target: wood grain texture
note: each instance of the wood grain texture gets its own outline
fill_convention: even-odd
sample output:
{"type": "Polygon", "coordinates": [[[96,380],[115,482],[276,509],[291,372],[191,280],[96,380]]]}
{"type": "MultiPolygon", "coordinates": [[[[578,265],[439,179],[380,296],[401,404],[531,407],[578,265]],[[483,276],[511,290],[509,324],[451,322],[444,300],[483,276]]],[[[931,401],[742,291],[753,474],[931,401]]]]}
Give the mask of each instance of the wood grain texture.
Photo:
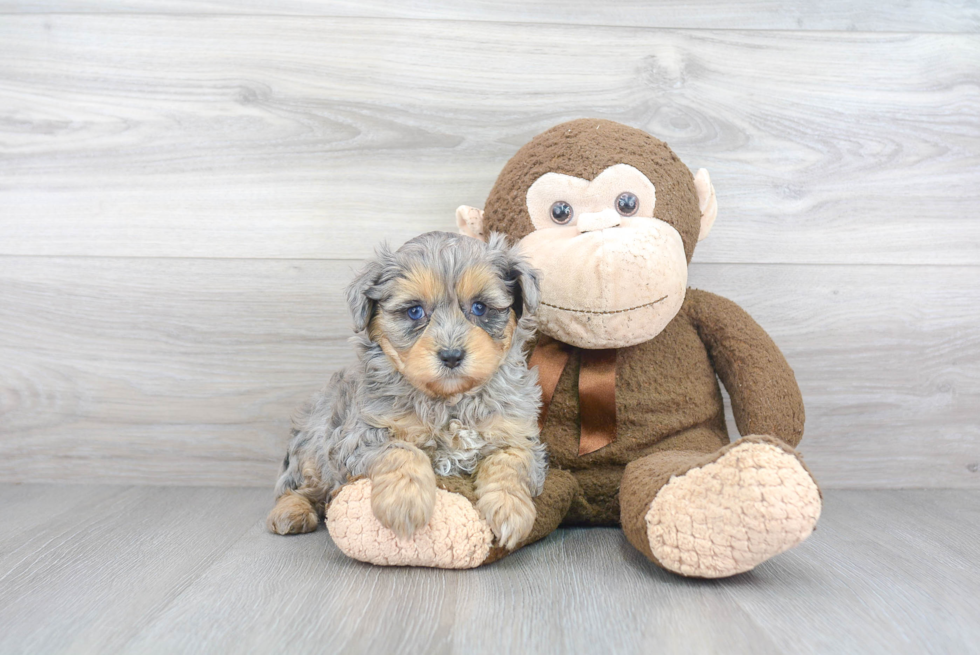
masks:
{"type": "Polygon", "coordinates": [[[112,480],[129,483],[266,484],[275,477],[293,409],[354,355],[345,340],[352,334],[340,291],[349,274],[349,263],[213,260],[0,259],[2,278],[0,369],[3,387],[0,416],[0,459],[7,458],[0,479],[29,482],[35,474],[46,480],[79,476],[86,481],[112,480]]]}
{"type": "MultiPolygon", "coordinates": [[[[267,491],[256,489],[162,489],[146,487],[95,488],[97,502],[64,505],[59,498],[47,503],[47,512],[53,520],[48,525],[22,532],[19,548],[0,556],[0,652],[58,652],[103,653],[117,652],[145,622],[156,616],[254,523],[257,511],[268,499],[267,491]]],[[[34,486],[14,490],[20,497],[34,486]]],[[[61,488],[63,495],[73,493],[72,488],[61,488]]],[[[3,487],[3,496],[9,496],[11,487],[3,487]]]]}
{"type": "MultiPolygon", "coordinates": [[[[689,580],[655,568],[614,529],[562,529],[545,540],[491,566],[467,572],[373,567],[344,558],[323,531],[287,538],[267,534],[260,523],[272,500],[258,490],[94,488],[92,502],[60,514],[57,498],[48,500],[48,513],[59,516],[59,523],[15,535],[26,544],[15,556],[0,557],[0,647],[4,652],[193,653],[343,652],[348,653],[711,653],[796,654],[852,652],[900,654],[974,652],[980,633],[974,606],[980,583],[975,564],[980,555],[974,529],[980,519],[980,495],[975,491],[828,491],[818,530],[803,545],[747,573],[727,580],[689,580]]],[[[34,504],[28,488],[0,487],[4,505],[34,504]]]]}
{"type": "Polygon", "coordinates": [[[695,4],[677,0],[663,0],[653,3],[642,0],[615,0],[598,3],[579,0],[525,2],[516,0],[478,0],[462,3],[445,0],[429,0],[398,3],[387,0],[279,0],[274,3],[261,0],[31,0],[0,0],[0,13],[99,13],[299,15],[310,16],[399,18],[579,24],[666,28],[716,28],[723,26],[749,30],[817,30],[939,32],[980,32],[980,8],[970,0],[915,0],[901,3],[851,2],[844,0],[825,0],[817,4],[806,0],[734,2],[706,1],[695,4]]]}
{"type": "Polygon", "coordinates": [[[16,551],[39,531],[47,530],[63,522],[66,517],[82,509],[96,505],[109,497],[119,493],[119,487],[88,485],[16,485],[0,484],[0,560],[16,551]]]}
{"type": "MultiPolygon", "coordinates": [[[[0,479],[11,481],[58,481],[130,483],[271,485],[283,452],[290,412],[340,367],[354,359],[347,342],[351,324],[340,292],[352,274],[351,261],[0,258],[0,479]]],[[[980,267],[911,267],[694,264],[689,283],[728,297],[743,305],[776,340],[794,368],[807,405],[807,425],[802,449],[821,483],[828,487],[978,487],[980,376],[980,267]]]]}
{"type": "Polygon", "coordinates": [[[975,597],[980,591],[980,576],[976,567],[975,534],[980,521],[979,499],[954,493],[876,492],[831,492],[825,495],[825,507],[816,532],[804,546],[786,553],[776,560],[788,572],[778,575],[773,567],[757,570],[747,585],[739,585],[733,595],[741,608],[750,614],[783,652],[846,653],[975,653],[980,625],[975,618],[975,597]],[[785,601],[777,606],[771,600],[774,593],[785,601]],[[806,598],[797,592],[804,587],[808,589],[806,598]]]}
{"type": "MultiPolygon", "coordinates": [[[[980,262],[980,223],[972,218],[980,195],[980,41],[975,34],[881,34],[840,32],[686,31],[594,26],[318,17],[7,15],[0,22],[0,254],[37,255],[269,258],[362,258],[383,234],[398,243],[424,230],[452,228],[456,204],[481,205],[502,164],[531,136],[562,120],[592,115],[631,123],[667,140],[690,167],[708,167],[717,188],[722,217],[697,255],[701,262],[937,264],[974,265],[980,262]]],[[[975,14],[975,5],[929,5],[956,8],[975,14]]]]}

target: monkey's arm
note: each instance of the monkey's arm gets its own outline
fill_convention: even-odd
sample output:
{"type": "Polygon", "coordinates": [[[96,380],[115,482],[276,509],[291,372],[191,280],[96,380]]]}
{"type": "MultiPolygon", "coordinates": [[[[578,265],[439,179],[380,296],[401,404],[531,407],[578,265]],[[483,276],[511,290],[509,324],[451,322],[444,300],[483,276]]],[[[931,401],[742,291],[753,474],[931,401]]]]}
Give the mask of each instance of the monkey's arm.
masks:
{"type": "Polygon", "coordinates": [[[688,289],[684,309],[706,347],[716,372],[731,397],[733,412],[740,435],[758,434],[774,436],[795,447],[802,438],[804,425],[804,407],[800,391],[793,372],[785,358],[770,337],[745,311],[732,301],[704,291],[688,289]]]}

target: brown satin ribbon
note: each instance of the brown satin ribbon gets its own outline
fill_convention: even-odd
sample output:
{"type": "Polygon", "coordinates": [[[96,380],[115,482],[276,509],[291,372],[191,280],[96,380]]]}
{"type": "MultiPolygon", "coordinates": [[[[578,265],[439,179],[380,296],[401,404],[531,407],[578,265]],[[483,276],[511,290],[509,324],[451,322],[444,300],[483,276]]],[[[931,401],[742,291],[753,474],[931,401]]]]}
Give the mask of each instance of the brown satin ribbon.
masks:
{"type": "MultiPolygon", "coordinates": [[[[616,434],[616,412],[615,391],[616,349],[594,350],[579,349],[582,357],[579,378],[579,398],[581,425],[579,456],[594,452],[614,441],[616,434]]],[[[567,363],[573,347],[545,336],[541,335],[528,363],[529,367],[538,367],[539,384],[542,390],[542,407],[539,416],[539,428],[543,429],[548,410],[560,377],[567,363]]]]}
{"type": "Polygon", "coordinates": [[[541,334],[528,363],[528,368],[538,367],[538,379],[542,392],[542,406],[539,415],[539,431],[543,428],[553,395],[561,375],[567,363],[572,347],[541,334]]]}
{"type": "Polygon", "coordinates": [[[588,350],[583,349],[581,370],[579,376],[579,399],[581,423],[581,432],[579,446],[579,456],[594,452],[612,443],[616,435],[616,400],[615,393],[616,349],[588,350]]]}

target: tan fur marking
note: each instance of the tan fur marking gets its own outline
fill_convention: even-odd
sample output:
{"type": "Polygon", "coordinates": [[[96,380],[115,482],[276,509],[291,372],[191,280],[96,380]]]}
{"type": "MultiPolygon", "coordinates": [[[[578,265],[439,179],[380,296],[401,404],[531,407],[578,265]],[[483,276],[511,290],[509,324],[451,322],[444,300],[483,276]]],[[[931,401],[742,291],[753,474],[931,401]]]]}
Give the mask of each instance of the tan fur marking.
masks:
{"type": "MultiPolygon", "coordinates": [[[[465,393],[485,383],[498,369],[511,343],[516,321],[512,312],[502,340],[496,341],[481,328],[474,326],[469,329],[465,342],[466,357],[462,367],[462,376],[452,379],[432,379],[425,386],[426,391],[432,395],[445,397],[455,394],[465,393]]],[[[436,354],[434,349],[431,353],[434,360],[436,354]]],[[[437,363],[434,370],[440,370],[437,363]]],[[[410,377],[406,371],[406,377],[410,377]]]]}
{"type": "Polygon", "coordinates": [[[468,333],[465,346],[467,353],[467,360],[465,372],[466,376],[471,382],[469,389],[484,383],[496,372],[511,344],[514,331],[516,327],[516,319],[512,310],[503,338],[497,342],[483,330],[475,326],[468,333]]]}
{"type": "Polygon", "coordinates": [[[270,532],[283,535],[310,532],[316,530],[320,520],[323,516],[327,490],[322,481],[315,459],[309,458],[302,462],[301,470],[304,482],[302,486],[294,490],[288,490],[278,498],[276,504],[267,517],[266,525],[270,532]]]}
{"type": "Polygon", "coordinates": [[[276,504],[267,517],[266,526],[269,531],[281,535],[313,532],[317,529],[319,522],[318,513],[313,504],[307,497],[293,491],[288,491],[277,499],[276,504]]]}
{"type": "Polygon", "coordinates": [[[403,441],[414,445],[418,445],[428,440],[431,434],[431,427],[422,423],[417,414],[412,413],[399,417],[377,417],[371,422],[379,427],[388,429],[393,440],[403,441]]]}
{"type": "Polygon", "coordinates": [[[446,296],[447,291],[442,279],[438,274],[428,268],[420,267],[411,268],[404,278],[397,281],[395,296],[409,300],[413,299],[423,301],[431,307],[446,296]]]}
{"type": "Polygon", "coordinates": [[[433,339],[424,332],[408,350],[398,351],[383,334],[381,321],[372,321],[369,327],[369,333],[372,339],[381,346],[382,350],[400,373],[415,387],[434,397],[445,397],[466,392],[486,382],[497,370],[511,344],[516,324],[516,318],[512,310],[502,341],[496,341],[476,325],[470,329],[465,344],[467,353],[462,376],[454,379],[440,379],[441,368],[438,358],[438,348],[433,339]]]}
{"type": "Polygon", "coordinates": [[[372,322],[370,334],[372,340],[379,344],[385,354],[394,365],[397,371],[403,373],[405,368],[405,364],[399,351],[395,349],[386,336],[381,333],[380,329],[376,332],[374,328],[374,323],[372,322]]]}
{"type": "Polygon", "coordinates": [[[424,334],[405,352],[401,354],[404,368],[401,372],[415,387],[421,389],[430,395],[437,396],[450,395],[443,392],[439,379],[441,368],[437,353],[438,349],[437,345],[432,338],[424,334]]]}
{"type": "Polygon", "coordinates": [[[455,288],[457,296],[460,300],[465,301],[476,299],[499,284],[500,280],[488,267],[482,265],[478,266],[472,266],[464,271],[457,282],[455,288]]]}
{"type": "Polygon", "coordinates": [[[438,378],[440,369],[434,341],[423,332],[422,336],[408,349],[399,351],[392,345],[390,341],[383,333],[380,326],[372,322],[369,334],[374,341],[379,344],[382,350],[398,371],[414,386],[431,396],[447,396],[459,391],[445,391],[442,387],[438,378]]]}
{"type": "Polygon", "coordinates": [[[374,464],[368,474],[373,486],[371,505],[373,511],[379,522],[400,537],[407,539],[418,529],[424,526],[430,519],[435,501],[436,489],[435,475],[427,456],[416,447],[406,444],[400,447],[391,449],[374,464]]]}
{"type": "Polygon", "coordinates": [[[532,418],[525,418],[496,416],[488,425],[480,429],[490,443],[501,444],[511,447],[527,446],[531,437],[537,434],[538,429],[536,419],[532,418]]]}
{"type": "Polygon", "coordinates": [[[486,519],[501,545],[511,551],[530,534],[536,515],[528,483],[533,457],[529,449],[507,448],[492,454],[483,460],[477,470],[475,488],[478,499],[476,505],[486,519]]]}

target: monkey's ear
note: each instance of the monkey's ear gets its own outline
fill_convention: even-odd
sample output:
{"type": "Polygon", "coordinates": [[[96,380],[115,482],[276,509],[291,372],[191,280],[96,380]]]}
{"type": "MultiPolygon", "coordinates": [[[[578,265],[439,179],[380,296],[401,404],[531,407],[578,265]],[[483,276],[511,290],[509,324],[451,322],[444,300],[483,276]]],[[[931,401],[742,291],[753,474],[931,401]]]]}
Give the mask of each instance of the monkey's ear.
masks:
{"type": "Polygon", "coordinates": [[[361,269],[346,289],[346,297],[353,322],[354,332],[358,333],[366,329],[374,313],[376,304],[380,297],[377,286],[383,271],[382,261],[392,256],[386,245],[379,250],[378,257],[361,269]]]}
{"type": "Polygon", "coordinates": [[[486,241],[487,239],[484,229],[483,217],[484,211],[470,206],[462,205],[456,209],[456,218],[458,229],[461,234],[475,238],[482,241],[486,241]]]}
{"type": "Polygon", "coordinates": [[[710,179],[710,177],[706,169],[700,168],[694,178],[695,186],[697,190],[701,215],[700,224],[700,230],[698,238],[699,242],[708,236],[716,219],[717,213],[717,205],[715,191],[710,179]]]}

